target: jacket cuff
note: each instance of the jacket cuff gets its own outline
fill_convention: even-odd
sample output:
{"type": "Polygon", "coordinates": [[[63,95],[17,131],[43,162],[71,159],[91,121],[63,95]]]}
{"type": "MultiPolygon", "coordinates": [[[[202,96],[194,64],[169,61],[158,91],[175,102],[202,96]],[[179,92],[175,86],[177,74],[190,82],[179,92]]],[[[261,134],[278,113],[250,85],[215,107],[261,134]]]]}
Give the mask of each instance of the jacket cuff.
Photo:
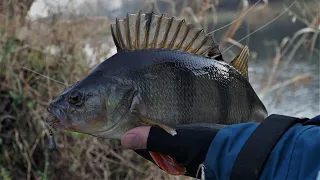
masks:
{"type": "Polygon", "coordinates": [[[251,134],[256,128],[260,124],[256,123],[241,123],[243,124],[238,124],[226,127],[220,130],[215,137],[212,142],[207,153],[204,165],[205,165],[205,175],[206,179],[229,179],[231,174],[233,165],[236,159],[238,154],[248,138],[251,134]]]}

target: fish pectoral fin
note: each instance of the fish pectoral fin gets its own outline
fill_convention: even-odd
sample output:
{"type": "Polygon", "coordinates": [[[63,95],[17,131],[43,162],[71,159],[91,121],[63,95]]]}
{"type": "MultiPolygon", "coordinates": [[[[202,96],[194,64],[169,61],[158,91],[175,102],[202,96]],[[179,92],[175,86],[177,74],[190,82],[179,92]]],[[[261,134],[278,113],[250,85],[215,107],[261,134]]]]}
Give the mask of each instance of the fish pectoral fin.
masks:
{"type": "Polygon", "coordinates": [[[167,173],[173,175],[183,175],[187,172],[186,171],[185,167],[182,166],[172,157],[159,152],[153,152],[149,151],[149,155],[150,154],[152,158],[158,166],[159,167],[167,173]]]}
{"type": "Polygon", "coordinates": [[[160,127],[167,132],[173,136],[177,135],[177,134],[176,130],[166,125],[160,123],[154,122],[154,121],[142,116],[138,115],[140,121],[145,124],[150,125],[156,125],[160,127]]]}

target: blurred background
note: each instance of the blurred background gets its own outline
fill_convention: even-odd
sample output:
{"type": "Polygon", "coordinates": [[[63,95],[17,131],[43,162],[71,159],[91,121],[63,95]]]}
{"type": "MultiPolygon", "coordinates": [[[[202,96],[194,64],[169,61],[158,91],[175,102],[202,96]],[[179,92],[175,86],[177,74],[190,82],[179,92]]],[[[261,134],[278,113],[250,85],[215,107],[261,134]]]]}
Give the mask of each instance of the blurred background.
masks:
{"type": "Polygon", "coordinates": [[[115,17],[124,18],[127,13],[136,13],[140,11],[147,13],[152,11],[158,14],[184,19],[211,34],[219,45],[224,58],[228,63],[236,56],[244,45],[248,45],[251,53],[249,64],[249,81],[264,103],[269,114],[275,113],[310,118],[320,113],[319,63],[320,53],[320,5],[318,0],[125,0],[1,0],[0,5],[0,179],[6,180],[17,179],[35,179],[39,180],[56,179],[122,179],[191,179],[183,176],[170,176],[129,150],[122,150],[118,141],[100,139],[77,133],[58,131],[53,132],[60,152],[50,152],[47,148],[49,132],[43,119],[47,116],[46,107],[50,101],[71,85],[84,77],[101,62],[117,52],[111,37],[110,24],[115,22],[115,17]]]}

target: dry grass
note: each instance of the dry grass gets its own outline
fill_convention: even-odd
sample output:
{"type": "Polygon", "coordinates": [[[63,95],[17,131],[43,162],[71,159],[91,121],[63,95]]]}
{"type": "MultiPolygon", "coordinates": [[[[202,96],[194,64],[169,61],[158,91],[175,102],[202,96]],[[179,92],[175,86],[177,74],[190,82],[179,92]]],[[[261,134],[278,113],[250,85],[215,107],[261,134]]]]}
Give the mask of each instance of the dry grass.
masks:
{"type": "MultiPolygon", "coordinates": [[[[48,140],[48,130],[43,120],[47,116],[46,107],[50,101],[70,85],[79,80],[92,70],[88,58],[90,59],[85,52],[86,45],[90,42],[92,50],[95,55],[92,60],[94,64],[98,64],[100,59],[109,56],[110,50],[114,45],[103,37],[110,37],[109,22],[108,18],[74,18],[70,21],[51,19],[53,20],[23,21],[10,17],[1,16],[1,21],[7,23],[1,23],[0,40],[0,160],[0,179],[44,179],[133,179],[190,179],[186,177],[177,177],[168,175],[149,162],[138,156],[130,150],[122,150],[118,141],[100,139],[76,133],[56,131],[54,132],[59,152],[49,152],[47,148],[48,140]]],[[[217,2],[196,0],[198,1],[186,1],[180,11],[176,11],[175,7],[168,8],[168,13],[177,17],[188,19],[200,27],[204,27],[206,31],[210,30],[208,26],[209,21],[215,25],[217,17],[217,2]]],[[[316,51],[314,39],[318,38],[319,31],[314,29],[319,26],[319,14],[312,19],[301,17],[309,23],[305,26],[310,29],[300,33],[309,34],[305,38],[310,38],[312,52],[316,51]]],[[[292,56],[295,38],[293,38],[284,46],[279,47],[278,53],[274,61],[276,65],[284,56],[288,52],[292,56]]],[[[224,36],[225,46],[231,45],[233,35],[240,24],[236,22],[224,36]]],[[[278,88],[279,84],[274,83],[272,76],[265,86],[269,91],[278,88]]],[[[146,7],[157,7],[152,5],[154,1],[147,1],[146,7]]],[[[240,7],[239,14],[244,15],[245,11],[240,7]]],[[[273,73],[278,72],[275,64],[273,73]]],[[[171,2],[173,7],[175,1],[171,2]]],[[[248,10],[247,6],[244,10],[248,10]]]]}

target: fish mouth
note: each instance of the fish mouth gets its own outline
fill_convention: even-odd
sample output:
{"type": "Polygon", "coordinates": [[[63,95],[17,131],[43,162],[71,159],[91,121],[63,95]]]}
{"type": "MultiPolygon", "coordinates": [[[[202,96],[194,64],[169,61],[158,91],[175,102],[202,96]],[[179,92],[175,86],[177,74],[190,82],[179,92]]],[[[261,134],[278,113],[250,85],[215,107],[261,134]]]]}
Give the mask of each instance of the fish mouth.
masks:
{"type": "Polygon", "coordinates": [[[63,111],[59,108],[55,106],[51,105],[49,105],[47,109],[47,110],[50,114],[46,119],[46,123],[50,125],[48,126],[58,126],[63,129],[66,128],[65,125],[65,119],[63,113],[63,111]]]}

